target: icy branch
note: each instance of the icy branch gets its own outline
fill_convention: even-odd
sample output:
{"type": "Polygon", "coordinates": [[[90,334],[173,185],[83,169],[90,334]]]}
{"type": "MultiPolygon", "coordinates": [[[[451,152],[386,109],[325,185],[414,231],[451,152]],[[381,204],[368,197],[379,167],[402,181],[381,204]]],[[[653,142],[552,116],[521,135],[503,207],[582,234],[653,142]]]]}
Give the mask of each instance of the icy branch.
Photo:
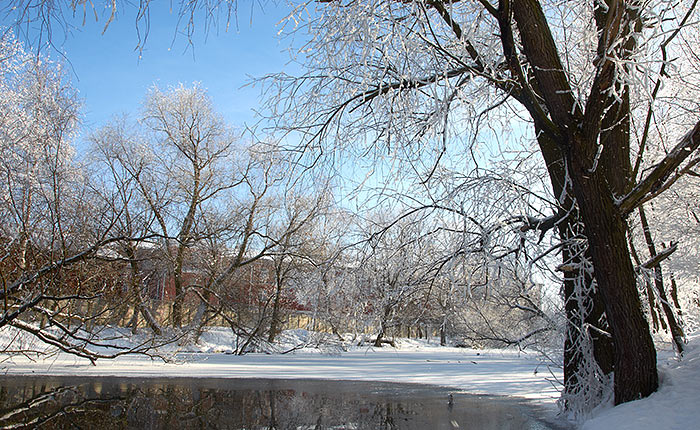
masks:
{"type": "Polygon", "coordinates": [[[627,216],[638,206],[660,194],[671,186],[678,179],[682,176],[686,169],[677,170],[680,166],[700,145],[700,120],[689,133],[688,132],[685,136],[648,175],[633,188],[631,192],[618,202],[618,208],[623,216],[627,216]]]}
{"type": "Polygon", "coordinates": [[[664,249],[642,264],[637,268],[637,271],[652,269],[668,258],[676,251],[678,247],[678,243],[672,243],[670,246],[664,249]]]}

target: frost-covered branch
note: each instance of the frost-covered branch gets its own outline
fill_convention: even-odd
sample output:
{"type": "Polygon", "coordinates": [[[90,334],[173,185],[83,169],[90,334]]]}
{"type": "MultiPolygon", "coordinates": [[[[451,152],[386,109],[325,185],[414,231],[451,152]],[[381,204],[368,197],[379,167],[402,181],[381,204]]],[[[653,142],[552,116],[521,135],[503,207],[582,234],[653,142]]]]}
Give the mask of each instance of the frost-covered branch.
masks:
{"type": "Polygon", "coordinates": [[[641,181],[637,183],[630,192],[617,202],[617,207],[625,217],[640,205],[652,199],[665,191],[679,179],[692,167],[700,162],[700,158],[693,159],[685,167],[680,166],[700,147],[700,120],[676,145],[664,158],[651,169],[641,181]]]}

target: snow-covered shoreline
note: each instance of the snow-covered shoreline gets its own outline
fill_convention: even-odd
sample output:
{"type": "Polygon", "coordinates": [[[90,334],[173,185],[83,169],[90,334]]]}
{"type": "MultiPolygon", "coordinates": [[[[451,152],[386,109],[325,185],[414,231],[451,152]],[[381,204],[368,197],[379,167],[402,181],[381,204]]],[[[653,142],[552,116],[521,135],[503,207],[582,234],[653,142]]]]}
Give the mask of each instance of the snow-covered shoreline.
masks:
{"type": "Polygon", "coordinates": [[[658,429],[673,430],[690,430],[700,428],[700,331],[689,335],[684,357],[680,360],[670,351],[663,351],[658,354],[658,361],[660,381],[659,390],[647,398],[623,404],[613,408],[608,408],[599,412],[582,426],[582,430],[654,430],[658,429]]]}
{"type": "Polygon", "coordinates": [[[111,360],[98,360],[95,366],[84,360],[62,354],[49,359],[35,361],[25,357],[16,357],[2,364],[3,373],[10,375],[161,377],[175,377],[179,376],[229,378],[313,379],[354,380],[419,383],[446,386],[478,394],[510,395],[522,397],[553,405],[559,395],[553,380],[558,370],[550,369],[534,356],[510,351],[479,351],[454,348],[404,350],[364,348],[333,355],[301,351],[286,355],[272,355],[253,353],[242,356],[218,353],[180,353],[175,356],[175,362],[169,363],[143,356],[124,356],[111,360]]]}
{"type": "MultiPolygon", "coordinates": [[[[424,341],[402,340],[397,348],[354,347],[344,352],[324,352],[314,348],[301,349],[289,354],[269,354],[255,353],[239,356],[224,352],[223,346],[206,340],[189,352],[172,352],[173,363],[138,355],[119,357],[113,360],[98,360],[96,364],[65,354],[39,359],[24,356],[4,357],[0,365],[0,371],[6,375],[153,377],[248,378],[285,379],[317,379],[417,383],[449,387],[470,393],[521,397],[541,406],[551,418],[557,413],[556,401],[559,396],[561,369],[547,364],[538,354],[509,350],[480,350],[439,346],[424,341]]],[[[658,354],[662,381],[660,390],[648,398],[616,407],[602,408],[581,427],[586,430],[603,429],[693,429],[700,420],[700,334],[691,335],[686,355],[680,363],[669,351],[658,354]]]]}
{"type": "MultiPolygon", "coordinates": [[[[319,343],[318,334],[301,330],[291,330],[284,333],[275,349],[279,351],[293,351],[287,354],[275,353],[251,353],[234,356],[230,329],[211,328],[194,344],[179,345],[174,342],[152,351],[166,357],[168,361],[143,355],[125,355],[112,359],[100,359],[93,365],[88,360],[64,353],[56,353],[47,357],[35,357],[28,355],[0,358],[0,372],[10,375],[172,377],[178,376],[228,378],[329,379],[419,383],[446,386],[477,394],[507,395],[522,397],[553,406],[558,396],[561,369],[542,359],[541,354],[510,349],[476,349],[439,346],[434,340],[397,339],[397,348],[388,346],[377,348],[358,341],[334,342],[327,339],[319,343]]],[[[119,329],[106,329],[100,334],[113,344],[132,347],[143,339],[122,334],[119,329]]],[[[39,345],[24,337],[26,350],[40,349],[39,345]]],[[[10,340],[0,332],[0,340],[10,340]]]]}

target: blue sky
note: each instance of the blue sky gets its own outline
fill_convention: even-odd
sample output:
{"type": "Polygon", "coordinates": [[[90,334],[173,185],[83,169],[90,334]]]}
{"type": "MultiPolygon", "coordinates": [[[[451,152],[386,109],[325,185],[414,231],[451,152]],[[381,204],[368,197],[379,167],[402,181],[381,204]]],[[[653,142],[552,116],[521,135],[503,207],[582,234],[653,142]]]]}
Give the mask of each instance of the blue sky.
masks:
{"type": "MultiPolygon", "coordinates": [[[[168,9],[168,2],[153,2],[150,14],[150,32],[141,56],[135,49],[139,41],[135,25],[135,10],[124,9],[102,34],[106,18],[101,16],[98,22],[89,16],[84,25],[82,14],[71,21],[73,28],[67,36],[54,30],[52,41],[63,52],[72,69],[71,75],[83,101],[83,135],[104,124],[115,115],[123,113],[136,113],[147,90],[155,84],[163,88],[180,82],[187,84],[197,81],[207,88],[217,109],[229,122],[238,127],[255,122],[252,111],[259,103],[260,88],[243,87],[251,78],[289,69],[288,41],[279,39],[277,23],[288,14],[288,6],[284,5],[277,7],[269,2],[253,7],[242,5],[227,32],[224,26],[213,28],[205,35],[203,20],[198,23],[193,40],[195,46],[189,46],[186,36],[176,35],[177,15],[168,9]]],[[[59,57],[58,52],[46,50],[53,59],[59,57]]],[[[0,20],[0,25],[10,25],[4,15],[0,20]]]]}

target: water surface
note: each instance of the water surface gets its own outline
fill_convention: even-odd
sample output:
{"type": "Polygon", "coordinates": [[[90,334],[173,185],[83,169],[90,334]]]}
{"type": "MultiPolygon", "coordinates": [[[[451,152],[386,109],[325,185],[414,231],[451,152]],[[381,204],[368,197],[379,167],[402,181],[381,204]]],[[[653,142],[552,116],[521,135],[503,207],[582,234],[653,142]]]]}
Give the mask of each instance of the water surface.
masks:
{"type": "Polygon", "coordinates": [[[64,429],[72,428],[121,429],[404,429],[519,429],[532,430],[561,428],[537,418],[539,411],[521,401],[507,398],[469,395],[441,387],[373,382],[308,380],[170,378],[78,377],[5,377],[0,378],[0,428],[29,428],[64,429]]]}

